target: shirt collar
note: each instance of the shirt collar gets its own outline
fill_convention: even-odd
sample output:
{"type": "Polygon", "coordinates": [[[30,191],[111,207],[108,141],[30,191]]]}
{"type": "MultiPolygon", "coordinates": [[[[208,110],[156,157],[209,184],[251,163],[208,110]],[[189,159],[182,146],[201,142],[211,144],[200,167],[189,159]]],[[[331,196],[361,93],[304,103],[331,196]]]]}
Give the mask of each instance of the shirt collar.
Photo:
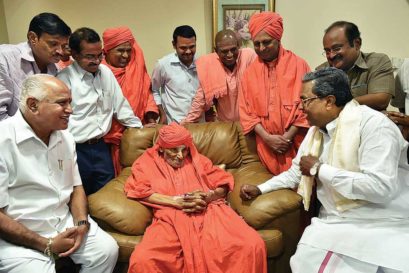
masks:
{"type": "Polygon", "coordinates": [[[368,68],[368,66],[366,62],[363,57],[363,53],[361,52],[360,51],[357,59],[354,64],[350,70],[351,70],[356,66],[362,69],[367,70],[368,68]]]}
{"type": "Polygon", "coordinates": [[[32,50],[28,42],[25,42],[20,44],[20,48],[22,53],[21,58],[27,61],[31,62],[35,62],[35,61],[32,50]]]}
{"type": "MultiPolygon", "coordinates": [[[[77,61],[74,61],[73,64],[72,64],[77,75],[75,76],[77,76],[82,80],[85,76],[89,76],[94,77],[94,75],[91,73],[85,70],[81,67],[80,66],[77,61]]],[[[95,76],[101,74],[100,73],[100,67],[98,67],[98,69],[95,75],[95,76]]]]}
{"type": "Polygon", "coordinates": [[[337,118],[333,120],[327,124],[326,123],[326,127],[325,125],[327,131],[326,132],[320,129],[321,132],[328,135],[332,138],[333,135],[337,125],[338,121],[339,118],[337,116],[337,118]]]}
{"type": "MultiPolygon", "coordinates": [[[[17,145],[23,142],[32,138],[33,138],[45,145],[38,137],[34,132],[33,130],[24,118],[19,109],[14,116],[16,125],[15,127],[16,143],[17,145]]],[[[50,148],[54,147],[58,143],[62,141],[61,132],[57,131],[53,131],[50,136],[50,138],[48,148],[50,148]]]]}
{"type": "Polygon", "coordinates": [[[170,63],[179,64],[182,66],[186,67],[187,69],[191,69],[196,68],[196,62],[197,58],[195,53],[194,58],[192,64],[188,67],[180,61],[180,60],[176,52],[175,53],[171,55],[170,62],[170,63]]]}

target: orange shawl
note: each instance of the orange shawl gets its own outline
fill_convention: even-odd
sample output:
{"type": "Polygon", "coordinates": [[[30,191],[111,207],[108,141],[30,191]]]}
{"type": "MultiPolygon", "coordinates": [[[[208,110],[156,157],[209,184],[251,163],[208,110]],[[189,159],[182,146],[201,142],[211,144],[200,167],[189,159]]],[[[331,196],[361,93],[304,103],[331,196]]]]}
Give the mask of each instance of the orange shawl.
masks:
{"type": "MultiPolygon", "coordinates": [[[[225,69],[223,64],[216,53],[212,53],[203,56],[198,59],[196,63],[197,71],[200,85],[204,92],[206,105],[205,110],[212,106],[213,102],[213,99],[217,99],[226,96],[228,92],[226,80],[226,74],[225,69]]],[[[245,70],[254,60],[255,53],[253,49],[245,48],[240,50],[238,55],[236,67],[239,80],[241,78],[245,70]]]]}

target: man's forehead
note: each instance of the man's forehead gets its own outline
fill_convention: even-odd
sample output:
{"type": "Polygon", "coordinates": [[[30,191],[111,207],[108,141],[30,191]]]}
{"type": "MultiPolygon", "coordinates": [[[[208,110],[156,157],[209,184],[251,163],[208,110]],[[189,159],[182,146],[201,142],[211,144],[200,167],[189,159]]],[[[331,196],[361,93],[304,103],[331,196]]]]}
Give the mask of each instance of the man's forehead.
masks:
{"type": "Polygon", "coordinates": [[[307,81],[309,82],[305,82],[302,84],[301,97],[307,97],[312,94],[313,94],[312,89],[314,84],[313,81],[307,81]]]}

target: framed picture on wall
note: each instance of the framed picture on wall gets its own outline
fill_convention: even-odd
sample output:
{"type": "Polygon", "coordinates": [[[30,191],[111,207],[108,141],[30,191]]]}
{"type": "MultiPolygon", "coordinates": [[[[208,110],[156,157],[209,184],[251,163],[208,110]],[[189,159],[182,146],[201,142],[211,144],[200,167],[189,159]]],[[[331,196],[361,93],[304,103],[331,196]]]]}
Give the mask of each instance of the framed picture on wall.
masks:
{"type": "Polygon", "coordinates": [[[275,5],[275,0],[213,0],[213,38],[219,30],[230,29],[236,32],[241,41],[241,47],[253,47],[248,26],[250,18],[255,14],[265,11],[274,11],[275,5]]]}

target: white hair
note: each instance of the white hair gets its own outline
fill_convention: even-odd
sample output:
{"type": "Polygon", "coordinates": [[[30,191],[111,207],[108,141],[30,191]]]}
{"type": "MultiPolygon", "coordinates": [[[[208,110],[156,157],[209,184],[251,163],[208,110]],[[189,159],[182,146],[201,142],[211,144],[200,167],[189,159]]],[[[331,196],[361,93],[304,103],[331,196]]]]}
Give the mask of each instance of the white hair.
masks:
{"type": "Polygon", "coordinates": [[[23,81],[22,86],[20,97],[19,107],[22,112],[25,113],[27,109],[27,99],[32,97],[40,101],[44,100],[47,96],[50,88],[47,84],[47,81],[55,77],[50,75],[44,74],[36,74],[28,77],[23,81]]]}

